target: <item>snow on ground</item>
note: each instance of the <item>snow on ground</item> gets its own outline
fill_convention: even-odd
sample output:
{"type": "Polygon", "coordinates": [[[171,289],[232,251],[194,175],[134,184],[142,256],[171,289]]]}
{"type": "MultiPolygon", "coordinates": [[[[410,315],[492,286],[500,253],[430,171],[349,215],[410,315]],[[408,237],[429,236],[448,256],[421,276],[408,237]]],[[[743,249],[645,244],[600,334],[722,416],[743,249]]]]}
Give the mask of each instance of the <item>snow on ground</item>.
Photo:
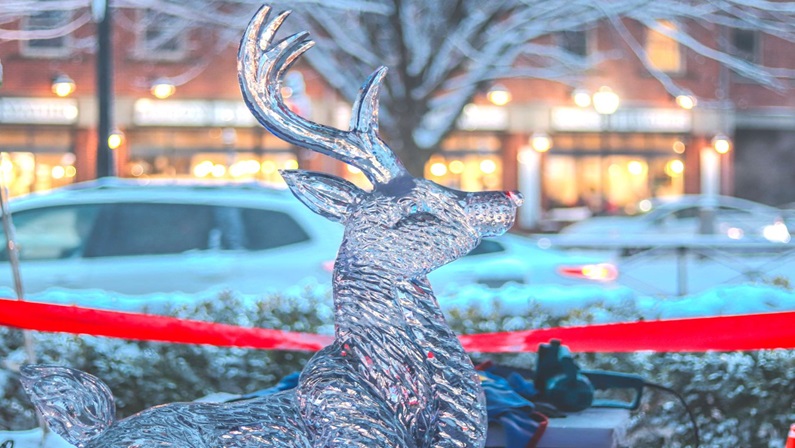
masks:
{"type": "MultiPolygon", "coordinates": [[[[537,306],[550,313],[563,315],[574,309],[582,309],[597,305],[608,307],[632,307],[647,319],[663,319],[744,314],[795,310],[795,291],[763,284],[753,284],[718,287],[702,293],[682,297],[662,298],[643,295],[625,287],[608,288],[596,287],[534,286],[510,284],[498,289],[493,289],[478,285],[467,286],[455,291],[448,291],[439,294],[440,305],[446,309],[474,306],[491,307],[496,300],[504,312],[511,315],[525,315],[537,306]]],[[[41,293],[29,295],[28,300],[127,311],[140,311],[146,306],[150,312],[156,313],[166,303],[183,303],[216,297],[222,291],[210,290],[196,294],[175,293],[128,296],[96,290],[80,291],[61,289],[51,289],[41,293]]],[[[72,446],[55,434],[50,433],[42,444],[40,429],[26,431],[0,431],[0,447],[7,439],[14,442],[13,448],[71,448],[72,446]]],[[[289,297],[300,297],[309,288],[315,288],[312,293],[325,294],[329,291],[323,286],[310,284],[297,286],[283,293],[289,297]]],[[[609,322],[612,318],[607,314],[597,316],[597,322],[609,322]]],[[[0,290],[0,296],[13,297],[10,291],[0,290]]],[[[259,295],[242,296],[256,301],[259,295]]]]}

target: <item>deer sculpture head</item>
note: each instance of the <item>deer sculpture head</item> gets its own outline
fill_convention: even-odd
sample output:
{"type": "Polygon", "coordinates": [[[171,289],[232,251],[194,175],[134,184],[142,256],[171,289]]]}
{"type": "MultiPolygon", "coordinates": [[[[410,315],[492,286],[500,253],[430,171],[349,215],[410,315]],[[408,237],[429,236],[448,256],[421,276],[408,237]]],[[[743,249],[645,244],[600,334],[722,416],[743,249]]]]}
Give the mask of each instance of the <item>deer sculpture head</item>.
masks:
{"type": "Polygon", "coordinates": [[[312,210],[334,221],[344,223],[346,230],[343,258],[377,263],[394,276],[419,277],[468,253],[484,237],[501,235],[513,225],[516,208],[522,203],[521,195],[516,192],[487,192],[467,193],[444,187],[429,180],[416,178],[410,175],[378,134],[378,97],[380,85],[388,70],[384,67],[377,69],[365,82],[353,107],[350,129],[343,131],[308,121],[286,106],[281,95],[281,84],[284,75],[298,58],[313,45],[307,33],[298,33],[274,43],[276,32],[290,12],[284,12],[268,23],[268,11],[265,7],[255,17],[246,31],[239,55],[239,76],[245,100],[260,122],[271,132],[286,141],[334,158],[362,171],[373,186],[372,191],[366,191],[343,179],[325,174],[296,170],[281,171],[283,177],[295,195],[312,210]]]}
{"type": "Polygon", "coordinates": [[[367,79],[354,105],[350,129],[343,131],[308,121],[291,111],[281,96],[281,80],[299,56],[313,45],[304,32],[276,41],[275,34],[289,13],[282,13],[269,21],[269,7],[262,7],[245,30],[238,58],[238,73],[244,99],[259,121],[273,134],[294,144],[332,157],[361,170],[373,186],[369,191],[333,175],[301,170],[287,170],[280,172],[296,197],[314,212],[345,226],[344,238],[336,261],[334,278],[335,340],[309,360],[295,389],[246,401],[227,403],[175,403],[157,406],[116,422],[111,392],[99,379],[80,371],[58,366],[26,366],[22,368],[23,386],[52,429],[80,448],[126,448],[152,446],[241,448],[259,446],[335,447],[340,446],[396,447],[483,447],[486,436],[486,415],[482,388],[469,358],[444,319],[426,277],[429,272],[466,254],[484,237],[501,235],[511,227],[522,196],[516,192],[462,192],[411,176],[378,134],[378,89],[387,69],[379,68],[367,79]]]}

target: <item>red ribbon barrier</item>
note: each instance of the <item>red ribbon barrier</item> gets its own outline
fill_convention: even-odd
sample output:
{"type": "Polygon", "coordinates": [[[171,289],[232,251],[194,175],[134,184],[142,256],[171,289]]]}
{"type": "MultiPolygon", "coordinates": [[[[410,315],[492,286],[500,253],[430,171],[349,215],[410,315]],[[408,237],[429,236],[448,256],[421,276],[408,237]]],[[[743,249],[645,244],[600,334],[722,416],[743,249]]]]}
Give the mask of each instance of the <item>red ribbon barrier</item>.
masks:
{"type": "MultiPolygon", "coordinates": [[[[668,352],[735,351],[784,348],[795,349],[795,312],[774,313],[634,322],[481,334],[459,336],[464,348],[469,352],[500,353],[535,352],[539,344],[558,338],[574,352],[624,352],[645,351],[668,352]]],[[[0,299],[0,325],[49,332],[62,332],[148,341],[278,350],[316,351],[332,342],[331,336],[266,329],[250,328],[154,315],[102,310],[70,306],[0,299]]]]}
{"type": "Polygon", "coordinates": [[[250,328],[154,315],[103,310],[61,305],[0,299],[0,325],[29,330],[83,334],[127,339],[174,343],[195,344],[205,344],[227,347],[282,350],[317,351],[330,343],[333,338],[329,336],[269,329],[250,328]]]}
{"type": "Polygon", "coordinates": [[[495,333],[459,336],[467,351],[493,353],[508,353],[536,351],[539,343],[547,343],[551,339],[559,339],[574,352],[626,352],[645,351],[668,352],[740,351],[784,348],[795,349],[795,312],[772,313],[633,322],[495,333]]]}

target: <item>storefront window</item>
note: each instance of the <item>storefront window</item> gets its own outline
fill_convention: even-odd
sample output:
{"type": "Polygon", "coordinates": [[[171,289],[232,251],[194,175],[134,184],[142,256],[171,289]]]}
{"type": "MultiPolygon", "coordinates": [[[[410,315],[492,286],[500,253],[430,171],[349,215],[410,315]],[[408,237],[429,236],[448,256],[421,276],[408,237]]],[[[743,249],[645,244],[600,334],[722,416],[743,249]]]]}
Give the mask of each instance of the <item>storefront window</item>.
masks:
{"type": "Polygon", "coordinates": [[[477,191],[502,189],[503,176],[502,144],[499,137],[493,134],[471,132],[451,135],[442,146],[442,151],[431,157],[425,166],[425,177],[442,185],[466,191],[477,191]]]}
{"type": "Polygon", "coordinates": [[[64,186],[73,183],[76,175],[76,170],[74,165],[75,157],[73,153],[43,153],[21,152],[2,152],[0,156],[0,170],[2,170],[2,179],[8,190],[11,197],[23,195],[38,191],[48,190],[64,186]]]}
{"type": "Polygon", "coordinates": [[[449,154],[441,153],[431,158],[425,167],[425,177],[442,185],[466,191],[477,191],[501,189],[502,181],[502,160],[495,154],[484,155],[478,154],[449,154]]]}
{"type": "Polygon", "coordinates": [[[282,179],[277,170],[298,168],[298,164],[295,151],[287,144],[268,133],[258,129],[212,128],[203,130],[195,129],[178,130],[166,129],[147,129],[135,130],[130,133],[130,155],[121,175],[131,177],[178,178],[191,178],[212,180],[253,181],[260,181],[282,185],[282,179]]]}
{"type": "Polygon", "coordinates": [[[126,175],[133,177],[192,178],[213,180],[258,181],[279,184],[283,183],[278,170],[283,169],[296,169],[298,165],[294,154],[290,152],[269,152],[262,154],[235,151],[227,153],[210,152],[204,153],[190,153],[179,155],[163,155],[131,158],[126,167],[126,175]]]}
{"type": "Polygon", "coordinates": [[[606,136],[592,135],[567,135],[555,136],[556,148],[545,155],[542,176],[545,210],[575,207],[588,207],[593,214],[632,214],[641,200],[653,197],[677,195],[684,192],[684,164],[681,148],[685,144],[675,136],[639,134],[615,134],[606,136]],[[604,146],[591,144],[595,141],[601,141],[604,146]]]}

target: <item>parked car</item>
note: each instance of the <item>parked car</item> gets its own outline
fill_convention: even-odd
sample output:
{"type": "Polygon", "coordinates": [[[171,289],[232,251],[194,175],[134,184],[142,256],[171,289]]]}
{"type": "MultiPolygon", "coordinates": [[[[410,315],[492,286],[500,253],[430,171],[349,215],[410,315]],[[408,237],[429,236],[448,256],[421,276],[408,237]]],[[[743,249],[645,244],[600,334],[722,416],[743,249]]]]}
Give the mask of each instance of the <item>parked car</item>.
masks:
{"type": "MultiPolygon", "coordinates": [[[[257,184],[142,183],[129,180],[114,179],[79,184],[45,193],[16,198],[9,204],[15,228],[24,290],[31,294],[52,287],[79,289],[93,288],[127,294],[181,291],[190,293],[221,286],[248,294],[288,287],[310,277],[323,284],[330,284],[333,262],[342,238],[343,227],[313,213],[285,190],[270,188],[257,184]]],[[[529,283],[569,281],[610,281],[613,276],[611,268],[596,261],[573,259],[512,235],[493,240],[487,240],[470,255],[434,272],[431,283],[437,288],[452,283],[473,283],[500,284],[511,280],[529,283]]],[[[5,247],[0,252],[0,287],[14,288],[8,253],[5,247]]]]}
{"type": "Polygon", "coordinates": [[[790,242],[790,232],[783,218],[783,214],[780,209],[751,201],[727,196],[684,195],[670,198],[659,198],[642,201],[637,207],[640,213],[632,216],[605,216],[593,217],[568,226],[561,230],[561,236],[568,236],[610,238],[633,237],[654,235],[687,237],[702,234],[722,236],[732,240],[756,240],[776,242],[790,242]],[[713,218],[710,223],[709,210],[713,218]]]}
{"type": "Polygon", "coordinates": [[[440,268],[430,274],[429,279],[434,287],[442,291],[446,288],[468,283],[477,283],[493,287],[498,287],[511,282],[522,284],[558,284],[565,285],[592,284],[611,285],[618,278],[618,270],[609,258],[571,254],[547,247],[544,239],[537,239],[509,233],[494,239],[485,239],[466,256],[440,268]]]}
{"type": "MultiPolygon", "coordinates": [[[[215,185],[164,183],[150,184],[114,179],[80,184],[44,193],[13,199],[9,204],[15,227],[25,292],[32,293],[54,286],[78,289],[95,288],[129,294],[174,291],[194,292],[220,285],[230,285],[240,290],[253,292],[289,286],[309,276],[327,281],[329,274],[323,263],[333,260],[342,237],[342,226],[328,221],[303,206],[286,190],[267,188],[257,184],[215,185]]],[[[11,286],[11,278],[7,251],[0,252],[0,286],[11,286]]]]}

